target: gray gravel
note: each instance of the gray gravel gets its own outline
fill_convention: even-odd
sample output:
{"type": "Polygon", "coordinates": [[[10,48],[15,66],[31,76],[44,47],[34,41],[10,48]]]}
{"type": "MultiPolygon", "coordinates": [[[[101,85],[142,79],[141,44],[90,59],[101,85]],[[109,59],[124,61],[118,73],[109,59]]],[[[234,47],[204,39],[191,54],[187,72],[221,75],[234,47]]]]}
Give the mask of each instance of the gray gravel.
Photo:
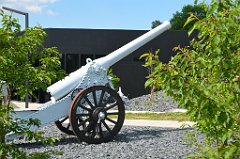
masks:
{"type": "Polygon", "coordinates": [[[52,136],[57,135],[61,140],[53,146],[46,146],[39,144],[22,142],[17,145],[24,149],[29,153],[34,152],[41,152],[49,150],[56,150],[64,152],[64,154],[56,156],[53,155],[52,158],[59,158],[70,159],[74,158],[85,159],[91,159],[95,158],[106,159],[113,159],[117,158],[124,159],[131,159],[140,158],[138,159],[156,158],[161,159],[159,158],[169,159],[184,158],[189,153],[194,151],[194,149],[189,147],[184,140],[187,132],[195,132],[191,129],[177,129],[146,127],[134,127],[124,126],[120,132],[115,138],[114,141],[97,145],[90,145],[79,141],[76,137],[72,136],[67,136],[59,132],[57,128],[53,124],[43,128],[43,132],[44,130],[48,136],[52,136]]]}
{"type": "Polygon", "coordinates": [[[149,111],[158,112],[169,111],[171,110],[179,107],[177,103],[170,97],[169,96],[165,97],[164,98],[163,93],[164,92],[160,91],[156,93],[155,92],[152,96],[152,98],[150,101],[150,95],[144,95],[140,97],[134,98],[126,102],[125,106],[126,110],[133,111],[149,111]]]}
{"type": "MultiPolygon", "coordinates": [[[[97,145],[90,145],[80,141],[74,136],[68,136],[62,133],[58,130],[54,124],[50,124],[42,129],[47,136],[56,136],[61,140],[58,142],[56,142],[54,146],[46,146],[39,144],[35,143],[31,143],[23,141],[17,141],[19,147],[25,149],[28,153],[35,152],[41,152],[49,150],[58,150],[64,153],[62,156],[52,156],[52,158],[56,158],[73,159],[71,158],[88,159],[96,158],[103,159],[113,159],[117,158],[124,159],[133,159],[137,158],[146,159],[155,158],[159,159],[163,158],[170,159],[184,158],[189,153],[194,151],[194,149],[189,147],[184,140],[187,132],[196,132],[192,129],[175,129],[167,128],[149,127],[145,127],[123,126],[119,134],[115,137],[114,141],[97,145]]],[[[154,95],[154,100],[153,104],[148,102],[149,97],[148,95],[133,99],[127,102],[126,106],[126,110],[151,111],[165,111],[179,107],[170,97],[163,99],[162,92],[158,92],[160,93],[154,95]]]]}

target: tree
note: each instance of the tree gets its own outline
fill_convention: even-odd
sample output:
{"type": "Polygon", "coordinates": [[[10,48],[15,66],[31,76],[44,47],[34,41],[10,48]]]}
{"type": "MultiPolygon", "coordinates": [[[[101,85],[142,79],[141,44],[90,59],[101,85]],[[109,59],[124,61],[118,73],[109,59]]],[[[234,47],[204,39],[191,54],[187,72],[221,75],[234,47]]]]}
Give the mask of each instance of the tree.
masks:
{"type": "Polygon", "coordinates": [[[41,89],[46,89],[47,85],[51,85],[52,79],[58,78],[60,66],[59,53],[56,48],[44,48],[43,44],[46,34],[41,27],[35,27],[26,29],[22,32],[20,26],[17,22],[17,19],[12,19],[10,15],[6,15],[2,12],[1,14],[2,18],[2,28],[0,28],[0,62],[0,76],[1,80],[6,81],[10,88],[14,90],[17,95],[23,96],[27,92],[31,94],[34,90],[41,89]],[[28,84],[26,85],[26,81],[28,84]]]}
{"type": "Polygon", "coordinates": [[[163,23],[158,20],[156,20],[152,22],[152,26],[151,27],[152,29],[162,24],[163,23]]]}
{"type": "MultiPolygon", "coordinates": [[[[34,90],[40,89],[44,89],[51,84],[52,80],[58,78],[60,74],[59,72],[60,66],[59,51],[55,48],[45,48],[43,44],[46,34],[41,27],[36,27],[28,28],[23,31],[18,23],[17,19],[13,19],[11,15],[7,15],[0,9],[0,14],[2,21],[0,32],[0,79],[6,82],[14,93],[23,97],[27,91],[30,94],[32,94],[34,90]]],[[[54,141],[50,138],[45,140],[42,136],[41,132],[36,133],[29,130],[31,125],[38,126],[40,125],[39,121],[34,119],[27,120],[18,120],[17,122],[8,114],[12,113],[12,108],[9,108],[9,101],[7,106],[0,103],[0,159],[5,158],[10,156],[13,158],[23,158],[28,156],[11,143],[5,143],[4,140],[5,135],[10,132],[14,132],[18,134],[26,134],[29,140],[35,139],[37,141],[45,142],[49,142],[54,141]]]]}
{"type": "Polygon", "coordinates": [[[197,150],[193,158],[218,158],[231,159],[240,158],[240,115],[239,111],[240,107],[240,23],[240,2],[235,0],[223,1],[220,6],[217,0],[212,0],[209,6],[206,14],[206,18],[200,20],[198,17],[192,14],[188,19],[186,23],[190,23],[196,21],[189,33],[189,34],[196,29],[198,34],[196,38],[192,40],[189,46],[183,48],[180,46],[176,47],[177,55],[173,57],[169,63],[165,64],[157,60],[157,64],[149,78],[148,83],[153,81],[157,82],[158,89],[162,89],[166,94],[174,98],[179,104],[183,108],[187,109],[191,120],[196,123],[194,127],[205,135],[206,139],[204,143],[200,142],[195,138],[193,138],[193,145],[197,146],[197,150]]]}
{"type": "Polygon", "coordinates": [[[194,22],[192,22],[185,27],[184,26],[185,23],[188,18],[191,14],[194,14],[198,19],[202,19],[206,17],[206,5],[202,3],[201,4],[189,5],[184,6],[181,11],[182,12],[178,12],[178,10],[174,15],[173,13],[173,17],[170,21],[171,25],[172,25],[171,30],[188,30],[193,26],[194,22]]]}

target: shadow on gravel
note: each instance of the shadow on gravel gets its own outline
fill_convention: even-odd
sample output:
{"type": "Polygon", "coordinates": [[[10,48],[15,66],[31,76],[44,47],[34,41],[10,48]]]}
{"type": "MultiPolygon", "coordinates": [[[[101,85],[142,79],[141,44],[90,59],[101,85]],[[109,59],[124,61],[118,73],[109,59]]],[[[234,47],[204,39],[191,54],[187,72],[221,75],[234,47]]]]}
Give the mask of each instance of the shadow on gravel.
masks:
{"type": "MultiPolygon", "coordinates": [[[[155,129],[157,128],[151,129],[151,127],[146,127],[146,129],[142,129],[140,130],[135,127],[136,128],[131,128],[125,129],[123,126],[123,128],[120,132],[114,139],[112,142],[126,142],[124,143],[132,142],[140,140],[147,140],[164,137],[163,134],[166,133],[175,132],[179,132],[179,133],[184,131],[195,130],[192,128],[185,128],[181,129],[171,128],[163,128],[155,129]]],[[[53,146],[58,146],[62,145],[62,146],[66,145],[73,144],[90,145],[86,143],[79,141],[79,139],[77,137],[73,136],[68,136],[60,139],[59,141],[55,142],[53,146]]],[[[26,143],[25,141],[22,143],[15,144],[19,147],[23,148],[32,149],[44,147],[48,146],[41,143],[33,142],[28,142],[26,143]]]]}
{"type": "Polygon", "coordinates": [[[121,142],[130,142],[140,140],[145,140],[157,138],[163,137],[163,133],[178,132],[193,130],[195,129],[191,128],[182,128],[184,129],[176,128],[178,129],[174,128],[162,129],[160,128],[159,130],[153,129],[155,130],[151,129],[150,130],[146,128],[146,130],[134,130],[134,129],[126,131],[122,130],[121,130],[120,134],[119,134],[116,136],[114,141],[121,142]]]}

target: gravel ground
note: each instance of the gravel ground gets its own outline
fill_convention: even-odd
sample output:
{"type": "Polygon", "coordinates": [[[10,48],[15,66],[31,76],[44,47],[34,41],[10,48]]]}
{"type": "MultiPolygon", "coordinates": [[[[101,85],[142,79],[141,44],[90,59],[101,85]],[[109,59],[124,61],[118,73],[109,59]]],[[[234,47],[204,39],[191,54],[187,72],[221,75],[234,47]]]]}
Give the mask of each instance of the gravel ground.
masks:
{"type": "MultiPolygon", "coordinates": [[[[51,124],[42,128],[47,136],[56,136],[61,140],[53,146],[47,146],[35,143],[31,143],[23,141],[16,141],[18,144],[18,146],[24,149],[29,153],[34,152],[41,152],[49,150],[56,150],[61,151],[65,154],[58,156],[52,156],[52,158],[56,158],[73,159],[71,158],[88,159],[96,158],[105,159],[113,159],[117,158],[124,159],[132,159],[139,158],[143,159],[154,158],[160,159],[163,158],[170,159],[185,158],[187,154],[194,151],[194,149],[189,147],[186,142],[183,141],[186,136],[186,132],[196,132],[192,129],[174,129],[170,128],[150,127],[146,127],[124,126],[119,133],[112,142],[104,143],[97,145],[91,145],[81,142],[74,136],[68,136],[62,133],[58,130],[54,124],[51,124]]],[[[179,107],[170,97],[164,99],[162,96],[162,92],[158,92],[160,93],[154,95],[154,100],[153,104],[149,104],[148,100],[149,96],[146,95],[138,98],[132,99],[126,103],[126,110],[151,111],[166,111],[179,107]]]]}
{"type": "Polygon", "coordinates": [[[58,158],[71,159],[75,158],[84,159],[91,159],[95,158],[104,159],[134,159],[138,158],[145,159],[155,158],[160,159],[170,159],[185,158],[187,154],[194,151],[194,149],[189,147],[184,140],[187,132],[195,132],[191,129],[177,129],[145,127],[134,127],[124,126],[120,132],[115,138],[113,142],[104,143],[96,145],[92,145],[81,142],[74,136],[67,136],[59,132],[57,128],[53,125],[48,126],[43,128],[43,132],[44,130],[48,136],[52,136],[57,135],[61,140],[53,146],[47,146],[39,144],[33,143],[20,142],[18,146],[24,149],[29,153],[34,152],[41,152],[49,150],[57,150],[63,152],[63,155],[53,155],[52,158],[58,158]]]}
{"type": "Polygon", "coordinates": [[[163,96],[163,92],[161,91],[158,92],[153,94],[152,99],[152,101],[150,101],[150,95],[144,95],[140,97],[136,98],[134,98],[126,102],[125,106],[126,110],[133,111],[148,111],[159,112],[168,111],[173,109],[178,108],[178,104],[174,101],[173,100],[172,98],[168,96],[164,98],[163,96]]]}

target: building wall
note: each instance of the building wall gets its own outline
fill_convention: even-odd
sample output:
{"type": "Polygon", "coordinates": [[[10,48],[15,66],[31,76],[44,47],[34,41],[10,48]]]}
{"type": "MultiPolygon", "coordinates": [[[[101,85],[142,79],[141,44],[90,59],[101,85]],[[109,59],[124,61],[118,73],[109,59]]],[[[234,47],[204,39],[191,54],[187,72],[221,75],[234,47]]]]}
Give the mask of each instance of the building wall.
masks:
{"type": "MultiPolygon", "coordinates": [[[[94,29],[72,29],[48,28],[44,30],[47,32],[48,36],[46,39],[46,47],[50,47],[55,46],[62,54],[62,68],[66,70],[67,74],[79,68],[83,65],[85,65],[85,60],[89,57],[95,59],[108,54],[143,34],[147,32],[146,30],[116,30],[94,29]]],[[[113,71],[120,79],[120,85],[124,94],[131,98],[140,96],[149,92],[144,89],[145,76],[147,75],[147,70],[142,66],[144,62],[138,58],[144,53],[160,49],[159,57],[160,56],[160,61],[167,62],[176,54],[171,50],[176,46],[180,45],[185,46],[189,44],[189,39],[186,32],[182,31],[166,31],[161,35],[156,38],[140,48],[127,57],[113,65],[113,71]]]]}

